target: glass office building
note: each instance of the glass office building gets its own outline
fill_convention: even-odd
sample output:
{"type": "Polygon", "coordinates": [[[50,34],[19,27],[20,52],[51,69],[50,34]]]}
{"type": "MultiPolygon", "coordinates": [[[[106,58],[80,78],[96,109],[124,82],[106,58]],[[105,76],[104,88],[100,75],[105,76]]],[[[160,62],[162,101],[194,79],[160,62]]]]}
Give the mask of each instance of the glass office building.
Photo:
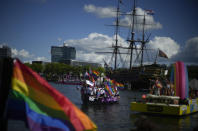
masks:
{"type": "Polygon", "coordinates": [[[51,49],[51,62],[58,62],[65,63],[66,60],[75,60],[76,58],[76,49],[74,47],[64,46],[61,47],[57,46],[52,46],[51,49]]]}

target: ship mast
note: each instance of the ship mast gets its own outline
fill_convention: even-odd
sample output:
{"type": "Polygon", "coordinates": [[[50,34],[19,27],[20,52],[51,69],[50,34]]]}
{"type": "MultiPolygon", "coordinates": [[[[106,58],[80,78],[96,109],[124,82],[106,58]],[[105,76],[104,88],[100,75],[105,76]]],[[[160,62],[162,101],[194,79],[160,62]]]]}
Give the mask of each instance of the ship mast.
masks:
{"type": "Polygon", "coordinates": [[[120,53],[119,48],[123,48],[122,47],[118,45],[118,39],[119,25],[120,27],[119,23],[120,9],[120,3],[123,1],[119,0],[118,1],[116,13],[116,21],[115,25],[112,25],[116,27],[115,30],[115,44],[112,44],[113,51],[111,52],[95,52],[98,53],[112,53],[111,61],[112,60],[114,56],[114,70],[118,69],[117,68],[117,60],[118,54],[128,54],[126,53],[120,53]]]}
{"type": "Polygon", "coordinates": [[[145,28],[145,20],[146,22],[145,16],[145,12],[144,12],[143,25],[143,30],[142,39],[141,44],[142,42],[141,49],[141,53],[142,51],[141,56],[141,62],[140,66],[142,67],[143,65],[143,61],[144,49],[146,42],[144,39],[145,39],[145,32],[144,34],[145,28]]]}
{"type": "MultiPolygon", "coordinates": [[[[134,49],[139,50],[140,50],[141,55],[140,62],[140,67],[144,66],[143,65],[144,52],[145,48],[145,44],[147,43],[150,36],[150,34],[146,40],[145,39],[145,33],[146,17],[146,12],[144,12],[144,15],[136,15],[136,4],[135,0],[134,1],[134,5],[132,15],[132,21],[131,36],[131,40],[128,40],[130,43],[129,49],[131,50],[130,55],[130,65],[129,69],[132,69],[132,65],[133,51],[134,49]],[[134,20],[135,16],[143,16],[143,21],[142,26],[143,24],[142,31],[142,40],[135,40],[134,38],[135,34],[134,29],[134,24],[135,26],[134,20]],[[135,46],[135,42],[139,42],[141,43],[141,47],[139,48],[133,47],[135,46]]],[[[136,24],[138,24],[137,22],[136,24]]]]}
{"type": "Polygon", "coordinates": [[[132,15],[132,26],[131,35],[130,48],[131,51],[130,54],[131,52],[130,57],[130,67],[128,68],[132,69],[132,65],[133,51],[133,47],[135,42],[134,39],[135,34],[134,29],[134,21],[136,9],[134,8],[136,8],[136,4],[135,0],[134,1],[134,5],[132,15]]]}
{"type": "Polygon", "coordinates": [[[116,28],[115,35],[116,39],[115,40],[115,44],[114,48],[115,58],[114,63],[115,61],[114,65],[114,68],[116,71],[117,67],[117,61],[118,47],[118,38],[119,24],[119,20],[120,6],[120,0],[118,0],[118,2],[116,14],[116,26],[115,24],[116,28]]]}

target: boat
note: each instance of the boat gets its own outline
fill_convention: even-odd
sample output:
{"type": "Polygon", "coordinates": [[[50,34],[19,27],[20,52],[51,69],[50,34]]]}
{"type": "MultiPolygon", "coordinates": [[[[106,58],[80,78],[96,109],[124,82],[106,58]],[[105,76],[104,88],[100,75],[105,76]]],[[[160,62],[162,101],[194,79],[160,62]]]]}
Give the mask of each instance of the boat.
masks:
{"type": "MultiPolygon", "coordinates": [[[[138,101],[132,101],[130,107],[131,111],[132,111],[155,114],[166,115],[170,115],[179,116],[188,115],[193,113],[198,112],[198,96],[197,92],[192,91],[192,88],[189,92],[188,77],[187,68],[184,63],[179,61],[172,65],[172,70],[170,79],[172,84],[168,89],[168,86],[163,88],[169,90],[171,90],[173,93],[168,94],[173,96],[155,94],[151,93],[151,94],[144,95],[142,96],[142,100],[138,101]]],[[[159,88],[155,88],[160,91],[161,89],[159,88]]]]}
{"type": "Polygon", "coordinates": [[[144,113],[155,114],[164,115],[179,116],[188,115],[193,113],[198,112],[198,98],[194,99],[190,99],[186,100],[185,101],[180,103],[180,97],[176,96],[162,96],[152,95],[148,94],[145,99],[145,100],[137,102],[138,101],[131,102],[130,108],[131,110],[132,111],[140,112],[144,113]]]}
{"type": "Polygon", "coordinates": [[[113,93],[109,90],[112,90],[110,86],[107,85],[107,83],[102,85],[96,85],[92,82],[88,80],[87,80],[82,84],[81,91],[81,99],[84,105],[85,104],[109,104],[118,103],[120,98],[119,93],[119,92],[115,86],[115,89],[113,93]]]}

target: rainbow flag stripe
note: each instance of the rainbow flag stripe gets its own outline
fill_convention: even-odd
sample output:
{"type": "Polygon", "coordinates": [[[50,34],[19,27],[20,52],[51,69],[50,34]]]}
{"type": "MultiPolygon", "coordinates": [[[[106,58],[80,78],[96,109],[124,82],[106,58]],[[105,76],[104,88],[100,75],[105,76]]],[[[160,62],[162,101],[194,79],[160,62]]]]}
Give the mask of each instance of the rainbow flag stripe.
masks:
{"type": "Polygon", "coordinates": [[[30,130],[35,131],[49,130],[51,131],[56,130],[60,130],[60,131],[64,130],[68,131],[73,130],[81,131],[86,130],[96,130],[97,126],[91,121],[87,115],[86,115],[64,96],[51,86],[42,78],[35,72],[23,64],[17,59],[14,63],[13,75],[12,80],[12,87],[10,96],[9,100],[8,111],[14,111],[10,114],[15,114],[19,116],[18,114],[23,113],[20,117],[24,118],[20,118],[26,121],[30,130]]]}
{"type": "Polygon", "coordinates": [[[177,62],[174,64],[173,64],[171,73],[170,78],[171,81],[174,85],[175,95],[180,97],[182,99],[188,98],[189,97],[188,92],[189,92],[188,77],[188,73],[186,65],[183,62],[179,61],[177,62]]]}
{"type": "Polygon", "coordinates": [[[113,96],[111,87],[106,84],[105,87],[106,92],[107,91],[110,96],[113,96]]]}

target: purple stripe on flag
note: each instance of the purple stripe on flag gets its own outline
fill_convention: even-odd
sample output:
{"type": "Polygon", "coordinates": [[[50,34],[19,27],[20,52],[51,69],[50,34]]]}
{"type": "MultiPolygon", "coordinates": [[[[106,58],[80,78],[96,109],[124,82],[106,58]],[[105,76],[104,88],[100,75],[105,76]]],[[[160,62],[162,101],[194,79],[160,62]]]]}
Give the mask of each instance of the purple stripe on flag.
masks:
{"type": "MultiPolygon", "coordinates": [[[[53,127],[42,125],[35,122],[30,118],[29,117],[27,118],[29,125],[29,129],[31,129],[33,131],[68,131],[64,129],[53,127]]],[[[68,130],[69,131],[69,128],[68,130]]]]}
{"type": "Polygon", "coordinates": [[[51,118],[53,117],[43,115],[36,112],[30,109],[27,103],[26,104],[26,112],[28,120],[32,120],[32,121],[28,121],[29,128],[34,131],[37,131],[40,127],[41,129],[45,128],[49,130],[59,129],[61,130],[70,131],[74,130],[74,128],[70,122],[65,120],[63,120],[56,118],[51,118]],[[39,128],[37,129],[35,129],[35,126],[39,128]],[[31,122],[33,121],[33,123],[31,122]]]}

